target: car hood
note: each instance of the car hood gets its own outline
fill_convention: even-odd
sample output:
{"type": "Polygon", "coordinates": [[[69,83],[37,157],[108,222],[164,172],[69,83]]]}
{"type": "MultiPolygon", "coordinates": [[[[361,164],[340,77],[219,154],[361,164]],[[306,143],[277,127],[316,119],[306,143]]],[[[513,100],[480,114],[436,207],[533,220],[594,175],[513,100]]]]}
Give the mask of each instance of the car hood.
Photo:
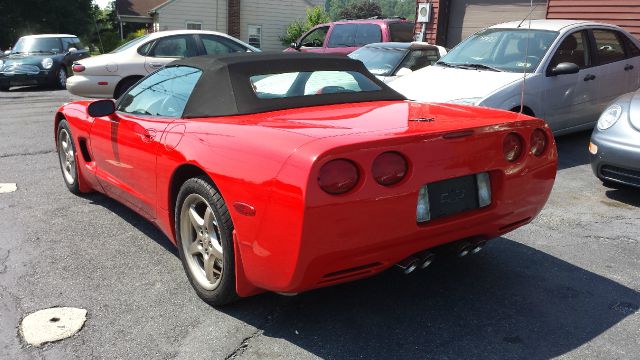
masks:
{"type": "Polygon", "coordinates": [[[496,91],[510,84],[523,78],[523,74],[519,73],[489,71],[485,70],[474,70],[451,68],[440,66],[429,66],[392,81],[388,85],[409,99],[414,100],[434,102],[446,102],[457,99],[478,98],[483,98],[496,91]]]}
{"type": "Polygon", "coordinates": [[[40,65],[43,59],[50,58],[55,59],[62,55],[59,54],[46,53],[48,54],[12,54],[2,59],[5,65],[9,65],[14,63],[18,63],[26,65],[40,65]]]}

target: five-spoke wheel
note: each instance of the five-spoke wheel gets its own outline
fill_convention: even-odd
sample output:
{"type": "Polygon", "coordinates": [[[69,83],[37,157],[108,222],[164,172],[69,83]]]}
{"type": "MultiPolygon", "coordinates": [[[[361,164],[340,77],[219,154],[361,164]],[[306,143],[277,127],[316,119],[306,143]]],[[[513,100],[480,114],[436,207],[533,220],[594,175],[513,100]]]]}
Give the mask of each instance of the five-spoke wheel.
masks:
{"type": "Polygon", "coordinates": [[[187,180],[181,187],[177,197],[175,216],[176,235],[180,256],[189,279],[197,294],[204,300],[213,305],[221,305],[234,301],[237,297],[235,289],[235,273],[232,238],[233,226],[225,203],[209,179],[205,177],[198,177],[187,180]]]}
{"type": "Polygon", "coordinates": [[[66,120],[62,120],[58,125],[57,134],[57,150],[59,158],[59,161],[65,183],[70,191],[74,193],[79,193],[78,180],[78,174],[76,160],[76,150],[69,126],[66,120]]]}

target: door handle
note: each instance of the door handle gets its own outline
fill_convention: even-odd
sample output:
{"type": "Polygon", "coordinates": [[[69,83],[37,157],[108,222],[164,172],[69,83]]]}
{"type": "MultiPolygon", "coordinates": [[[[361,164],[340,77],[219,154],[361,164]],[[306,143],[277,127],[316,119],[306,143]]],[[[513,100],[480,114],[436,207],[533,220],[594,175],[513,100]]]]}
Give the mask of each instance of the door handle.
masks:
{"type": "Polygon", "coordinates": [[[157,133],[158,132],[154,129],[146,129],[141,133],[139,134],[143,142],[148,143],[152,142],[154,140],[157,133]]]}
{"type": "Polygon", "coordinates": [[[151,62],[153,63],[149,63],[149,66],[153,68],[159,68],[163,66],[163,64],[161,63],[155,63],[151,62]]]}
{"type": "Polygon", "coordinates": [[[589,74],[585,76],[584,81],[596,80],[596,76],[592,74],[589,74]]]}
{"type": "Polygon", "coordinates": [[[624,69],[626,71],[633,70],[634,68],[634,66],[630,64],[627,64],[624,69]]]}

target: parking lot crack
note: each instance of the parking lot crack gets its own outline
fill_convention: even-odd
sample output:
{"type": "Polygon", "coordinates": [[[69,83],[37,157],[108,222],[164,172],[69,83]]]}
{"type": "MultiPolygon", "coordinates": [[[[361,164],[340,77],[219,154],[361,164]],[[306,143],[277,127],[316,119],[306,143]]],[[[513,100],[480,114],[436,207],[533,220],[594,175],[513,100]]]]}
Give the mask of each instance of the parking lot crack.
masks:
{"type": "Polygon", "coordinates": [[[264,330],[262,330],[258,329],[248,336],[243,339],[238,347],[235,348],[230,354],[225,357],[225,360],[229,360],[238,359],[245,351],[248,347],[251,341],[256,338],[262,335],[262,334],[264,330]]]}
{"type": "Polygon", "coordinates": [[[13,157],[20,156],[25,156],[40,155],[44,154],[55,153],[56,152],[55,148],[54,150],[45,150],[33,152],[18,153],[10,154],[0,154],[0,159],[13,157]]]}

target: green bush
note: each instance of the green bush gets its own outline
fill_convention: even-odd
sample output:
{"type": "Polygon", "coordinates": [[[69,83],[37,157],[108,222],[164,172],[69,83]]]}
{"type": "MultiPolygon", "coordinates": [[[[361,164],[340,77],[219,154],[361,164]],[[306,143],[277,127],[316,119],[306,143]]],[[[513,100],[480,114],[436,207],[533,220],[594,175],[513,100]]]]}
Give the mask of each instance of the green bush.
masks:
{"type": "Polygon", "coordinates": [[[297,41],[306,31],[319,24],[330,22],[330,18],[323,8],[318,6],[306,10],[306,20],[296,20],[289,25],[280,39],[283,45],[288,46],[292,43],[297,41]]]}

